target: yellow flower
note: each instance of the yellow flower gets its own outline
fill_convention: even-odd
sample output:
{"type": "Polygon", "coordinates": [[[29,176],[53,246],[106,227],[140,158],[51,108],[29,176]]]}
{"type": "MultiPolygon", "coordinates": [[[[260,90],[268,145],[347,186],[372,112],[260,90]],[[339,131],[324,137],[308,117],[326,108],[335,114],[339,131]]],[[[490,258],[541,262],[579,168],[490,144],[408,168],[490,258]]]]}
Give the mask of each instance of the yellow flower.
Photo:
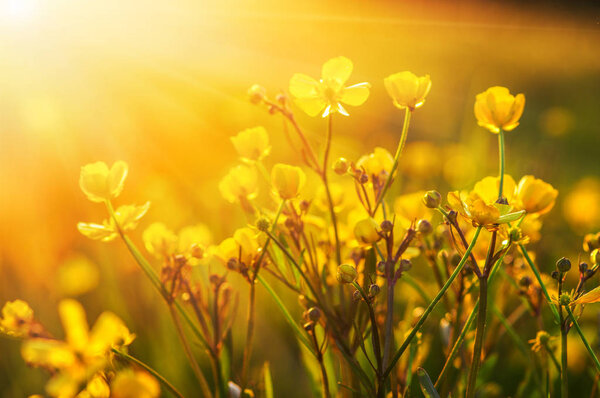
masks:
{"type": "Polygon", "coordinates": [[[255,169],[244,165],[239,165],[229,170],[231,171],[222,179],[219,185],[219,190],[224,198],[231,203],[235,203],[236,201],[254,199],[258,193],[258,177],[255,169]]]}
{"type": "Polygon", "coordinates": [[[282,199],[291,199],[296,197],[305,184],[306,178],[305,174],[301,168],[294,166],[278,163],[272,168],[271,179],[272,184],[275,190],[282,199]]]}
{"type": "MultiPolygon", "coordinates": [[[[89,238],[95,240],[99,240],[106,242],[114,240],[118,235],[118,230],[113,219],[103,220],[102,224],[81,222],[76,225],[80,233],[89,238]]],[[[150,206],[150,202],[146,202],[145,204],[140,206],[134,205],[124,205],[119,207],[115,212],[115,216],[122,231],[134,230],[137,226],[142,217],[146,214],[150,206]]]]}
{"type": "Polygon", "coordinates": [[[264,127],[260,126],[241,131],[237,135],[230,138],[235,148],[242,160],[247,161],[256,161],[260,160],[269,154],[271,148],[269,144],[269,137],[264,127]]]}
{"type": "Polygon", "coordinates": [[[600,225],[600,179],[593,176],[583,178],[576,183],[566,196],[563,205],[563,212],[565,218],[572,228],[583,233],[592,230],[596,230],[600,225]]]}
{"type": "Polygon", "coordinates": [[[545,214],[551,210],[555,203],[558,191],[549,184],[528,174],[527,176],[522,177],[518,185],[516,194],[517,198],[517,206],[529,213],[545,214]]]}
{"type": "Polygon", "coordinates": [[[0,318],[0,332],[16,337],[20,337],[28,334],[32,323],[34,319],[34,314],[32,309],[25,301],[17,299],[6,303],[2,309],[2,318],[0,318]]]}
{"type": "MultiPolygon", "coordinates": [[[[500,178],[496,177],[488,176],[477,182],[472,190],[487,203],[494,203],[498,197],[500,178]]],[[[512,176],[506,174],[504,175],[503,190],[503,196],[509,204],[512,204],[516,188],[516,184],[512,176]]]]}
{"type": "Polygon", "coordinates": [[[306,75],[298,73],[293,75],[290,81],[289,90],[291,94],[294,98],[294,102],[305,112],[311,116],[315,116],[323,111],[322,117],[325,117],[331,113],[338,112],[348,117],[348,113],[342,105],[342,103],[352,106],[360,106],[366,101],[369,95],[370,83],[361,83],[345,87],[345,85],[351,74],[353,69],[353,64],[348,58],[341,56],[329,60],[323,65],[320,82],[306,75]]]}
{"type": "Polygon", "coordinates": [[[178,241],[178,249],[180,253],[186,255],[193,265],[197,263],[196,261],[192,261],[192,259],[198,259],[203,257],[205,248],[212,240],[211,232],[205,224],[197,224],[196,225],[185,227],[179,232],[178,241]]]}
{"type": "Polygon", "coordinates": [[[111,397],[118,398],[157,398],[160,394],[160,386],[157,380],[145,371],[136,371],[126,370],[118,373],[111,384],[112,393],[111,397]]]}
{"type": "Polygon", "coordinates": [[[366,244],[372,244],[378,241],[382,237],[379,233],[379,226],[377,222],[372,218],[367,218],[359,221],[355,224],[354,231],[355,238],[361,243],[366,244]]]}
{"type": "Polygon", "coordinates": [[[257,239],[257,235],[255,231],[246,227],[236,230],[233,236],[222,241],[216,248],[212,248],[212,254],[223,264],[227,264],[229,260],[233,258],[247,266],[251,266],[256,256],[260,251],[260,247],[257,239]]]}
{"type": "Polygon", "coordinates": [[[525,98],[523,94],[519,94],[515,96],[511,95],[508,89],[504,87],[495,86],[487,89],[486,91],[477,95],[474,110],[479,125],[487,129],[493,133],[499,133],[501,130],[506,131],[510,131],[519,125],[519,120],[523,112],[525,102],[525,98]]]}
{"type": "Polygon", "coordinates": [[[97,162],[85,165],[81,168],[79,184],[81,189],[89,199],[94,202],[101,202],[115,198],[120,194],[123,188],[125,179],[128,172],[128,165],[122,161],[116,161],[109,170],[107,163],[101,162],[97,162]]]}
{"type": "Polygon", "coordinates": [[[160,222],[155,222],[146,228],[143,233],[142,237],[146,250],[151,254],[157,258],[163,258],[173,254],[177,245],[178,238],[176,234],[165,226],[166,225],[160,222]]]}
{"type": "Polygon", "coordinates": [[[81,384],[103,369],[107,366],[111,347],[119,347],[129,345],[135,337],[115,314],[108,312],[101,313],[91,330],[89,330],[84,310],[80,303],[74,300],[69,299],[59,302],[59,313],[65,334],[65,342],[51,339],[36,338],[28,340],[22,346],[21,353],[24,360],[29,364],[56,370],[46,386],[46,390],[49,395],[59,397],[75,396],[80,390],[81,384]]]}
{"type": "Polygon", "coordinates": [[[69,296],[78,296],[93,290],[98,284],[100,276],[97,266],[85,256],[77,255],[66,260],[57,271],[56,279],[59,292],[64,295],[69,296]]]}
{"type": "Polygon", "coordinates": [[[390,153],[385,149],[377,146],[372,153],[363,156],[357,161],[356,165],[358,169],[362,169],[368,175],[377,177],[384,173],[389,174],[393,166],[394,159],[390,153]]]}
{"type": "Polygon", "coordinates": [[[397,216],[396,223],[401,225],[404,229],[408,229],[411,224],[412,223],[421,219],[430,220],[433,214],[433,211],[424,205],[423,198],[426,193],[425,191],[418,191],[416,192],[402,195],[397,198],[394,203],[394,211],[397,216]]]}
{"type": "Polygon", "coordinates": [[[517,220],[525,214],[523,210],[516,212],[512,212],[512,206],[498,203],[494,201],[486,200],[485,196],[480,196],[476,190],[463,197],[457,192],[450,192],[447,198],[449,206],[458,212],[471,222],[475,226],[482,226],[490,230],[497,228],[497,225],[511,222],[517,220]]]}
{"type": "Polygon", "coordinates": [[[424,104],[425,98],[429,92],[431,87],[430,75],[419,77],[408,71],[404,71],[387,76],[384,80],[385,88],[392,99],[395,106],[401,109],[408,108],[411,112],[424,104]]]}

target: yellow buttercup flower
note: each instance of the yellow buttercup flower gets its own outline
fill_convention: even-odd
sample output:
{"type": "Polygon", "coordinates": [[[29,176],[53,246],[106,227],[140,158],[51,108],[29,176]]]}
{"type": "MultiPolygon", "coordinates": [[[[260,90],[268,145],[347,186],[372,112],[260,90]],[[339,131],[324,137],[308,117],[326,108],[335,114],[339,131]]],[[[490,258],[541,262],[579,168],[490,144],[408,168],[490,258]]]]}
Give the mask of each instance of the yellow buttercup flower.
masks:
{"type": "Polygon", "coordinates": [[[379,233],[379,226],[377,222],[372,218],[367,218],[359,221],[355,224],[354,231],[355,238],[361,243],[366,244],[372,244],[376,242],[381,239],[381,235],[379,233]]]}
{"type": "Polygon", "coordinates": [[[135,337],[115,314],[106,311],[100,315],[91,330],[88,326],[84,309],[78,301],[67,299],[59,302],[59,313],[65,334],[65,341],[50,339],[36,338],[25,341],[21,350],[22,357],[29,364],[56,370],[46,386],[46,391],[50,396],[59,397],[75,396],[80,390],[80,385],[87,380],[94,380],[93,376],[107,367],[111,347],[122,347],[130,344],[135,337]]]}
{"type": "Polygon", "coordinates": [[[384,83],[387,91],[393,101],[394,105],[400,109],[408,108],[411,112],[422,106],[425,102],[425,98],[429,92],[431,87],[431,80],[429,75],[418,77],[414,73],[407,71],[403,71],[389,76],[384,79],[384,83]]]}
{"type": "Polygon", "coordinates": [[[219,189],[223,197],[228,201],[232,203],[241,200],[247,200],[255,198],[258,193],[258,176],[255,169],[244,165],[239,165],[229,170],[231,171],[222,179],[219,185],[219,189]]]}
{"type": "Polygon", "coordinates": [[[114,398],[156,398],[160,396],[160,385],[156,379],[146,372],[142,371],[125,370],[118,373],[111,384],[111,396],[114,398]]]}
{"type": "Polygon", "coordinates": [[[271,181],[274,188],[278,195],[283,199],[290,199],[295,198],[303,187],[306,181],[306,176],[302,169],[298,167],[279,163],[272,168],[271,177],[271,181]]]}
{"type": "Polygon", "coordinates": [[[260,160],[269,154],[271,148],[269,144],[269,137],[264,127],[259,126],[252,128],[246,129],[238,133],[237,135],[230,138],[235,148],[242,160],[247,161],[258,161],[260,160]]]}
{"type": "MultiPolygon", "coordinates": [[[[113,219],[111,218],[102,222],[101,224],[80,222],[77,225],[79,232],[91,239],[106,242],[114,240],[118,235],[118,230],[113,219]]],[[[134,230],[137,226],[142,217],[146,214],[150,206],[150,202],[146,202],[145,204],[140,206],[134,205],[124,205],[119,207],[115,212],[115,216],[122,231],[134,230]]]]}
{"type": "MultiPolygon", "coordinates": [[[[496,177],[488,176],[477,182],[474,186],[473,191],[486,203],[494,203],[498,197],[500,178],[496,177]]],[[[512,204],[516,189],[516,184],[512,176],[505,174],[503,181],[503,197],[507,199],[508,204],[512,204]]]]}
{"type": "Polygon", "coordinates": [[[168,256],[174,252],[177,246],[178,238],[176,234],[165,226],[167,225],[160,222],[155,222],[146,228],[143,233],[142,237],[146,250],[155,257],[160,259],[168,256]]]}
{"type": "Polygon", "coordinates": [[[0,318],[0,332],[17,337],[23,336],[27,334],[34,319],[34,314],[32,309],[25,301],[17,299],[6,303],[2,309],[2,318],[0,318]]]}
{"type": "Polygon", "coordinates": [[[128,172],[128,165],[122,161],[115,162],[109,170],[106,163],[100,161],[95,163],[87,164],[81,168],[79,184],[81,189],[89,199],[94,202],[102,202],[106,200],[110,200],[116,198],[121,192],[123,188],[125,179],[128,172]]]}
{"type": "Polygon", "coordinates": [[[257,233],[249,228],[246,227],[236,230],[233,236],[222,241],[218,246],[210,248],[211,254],[222,264],[227,264],[229,260],[233,258],[247,266],[251,266],[256,256],[260,251],[260,246],[257,239],[257,233]]]}
{"type": "Polygon", "coordinates": [[[311,116],[315,116],[323,111],[322,117],[326,117],[331,113],[338,112],[348,117],[348,113],[341,103],[353,106],[360,106],[366,101],[369,95],[370,84],[366,82],[344,87],[351,74],[353,69],[353,64],[348,58],[341,56],[329,60],[323,65],[322,70],[321,79],[318,81],[304,74],[297,73],[293,75],[290,81],[289,90],[291,94],[294,98],[294,102],[305,112],[311,116]]]}
{"type": "Polygon", "coordinates": [[[499,133],[501,130],[506,131],[510,131],[519,125],[519,120],[523,112],[525,102],[525,98],[523,94],[519,94],[515,96],[511,95],[508,89],[504,87],[495,86],[488,89],[484,92],[477,95],[474,110],[479,125],[486,128],[493,133],[499,133]]]}
{"type": "Polygon", "coordinates": [[[522,178],[518,184],[516,194],[519,208],[524,210],[528,213],[533,213],[544,214],[550,211],[554,206],[558,193],[558,191],[549,184],[528,174],[522,178]]]}
{"type": "Polygon", "coordinates": [[[393,166],[394,159],[390,153],[385,149],[377,146],[372,153],[363,156],[357,161],[356,166],[358,169],[362,169],[368,175],[377,177],[384,173],[389,174],[393,166]]]}

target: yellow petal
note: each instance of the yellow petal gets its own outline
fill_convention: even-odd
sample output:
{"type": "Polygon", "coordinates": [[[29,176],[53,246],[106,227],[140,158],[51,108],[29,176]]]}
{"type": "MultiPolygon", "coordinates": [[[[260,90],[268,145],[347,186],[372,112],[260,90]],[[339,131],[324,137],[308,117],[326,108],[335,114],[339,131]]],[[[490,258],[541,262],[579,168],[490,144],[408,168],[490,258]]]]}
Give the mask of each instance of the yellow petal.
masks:
{"type": "Polygon", "coordinates": [[[21,347],[21,355],[26,363],[41,366],[56,368],[62,368],[71,366],[75,363],[76,359],[75,355],[67,344],[61,341],[38,338],[26,340],[21,347]]]}
{"type": "Polygon", "coordinates": [[[320,96],[319,82],[313,78],[304,74],[298,73],[295,73],[290,80],[289,91],[292,96],[296,98],[315,98],[320,96]]]}
{"type": "Polygon", "coordinates": [[[360,106],[366,101],[369,96],[370,90],[370,83],[360,83],[350,86],[343,89],[342,94],[341,100],[342,102],[352,106],[360,106]]]}
{"type": "Polygon", "coordinates": [[[77,227],[80,233],[89,238],[95,240],[100,240],[104,242],[110,241],[117,237],[117,233],[112,227],[100,224],[79,222],[77,225],[77,227]]]}
{"type": "Polygon", "coordinates": [[[127,176],[128,172],[128,166],[126,162],[122,161],[118,161],[113,164],[110,170],[108,177],[108,182],[107,184],[112,198],[119,196],[123,189],[125,180],[127,176]]]}
{"type": "Polygon", "coordinates": [[[340,86],[344,84],[349,78],[351,74],[353,69],[353,64],[348,58],[341,56],[330,59],[322,65],[322,74],[321,76],[323,81],[326,82],[330,80],[334,80],[340,84],[340,86]]]}
{"type": "Polygon", "coordinates": [[[85,348],[88,343],[88,326],[85,312],[82,305],[77,301],[70,299],[66,299],[59,302],[59,314],[66,336],[67,343],[76,350],[81,351],[85,348]]]}
{"type": "Polygon", "coordinates": [[[94,325],[90,334],[89,344],[86,348],[88,353],[95,355],[100,355],[104,353],[113,346],[129,345],[135,337],[134,335],[130,333],[122,320],[115,314],[107,311],[101,314],[94,325]]]}
{"type": "Polygon", "coordinates": [[[572,305],[583,304],[595,303],[600,302],[600,285],[572,302],[572,305]]]}

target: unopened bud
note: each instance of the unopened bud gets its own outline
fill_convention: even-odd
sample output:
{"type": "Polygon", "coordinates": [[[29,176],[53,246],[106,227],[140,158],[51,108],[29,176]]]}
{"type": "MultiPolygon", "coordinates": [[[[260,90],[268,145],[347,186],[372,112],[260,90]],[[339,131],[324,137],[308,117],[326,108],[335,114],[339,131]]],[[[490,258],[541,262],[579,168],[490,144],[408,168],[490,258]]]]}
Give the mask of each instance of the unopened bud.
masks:
{"type": "Polygon", "coordinates": [[[562,273],[565,273],[569,271],[571,267],[571,263],[567,258],[563,257],[564,258],[559,259],[556,264],[557,270],[562,273]]]}
{"type": "Polygon", "coordinates": [[[338,265],[336,277],[339,283],[351,283],[355,281],[358,275],[356,268],[354,266],[347,264],[343,264],[339,266],[338,265]]]}
{"type": "Polygon", "coordinates": [[[432,232],[433,231],[433,227],[431,223],[427,220],[426,219],[422,219],[417,222],[416,228],[418,232],[424,235],[426,235],[432,232]]]}
{"type": "Polygon", "coordinates": [[[335,173],[339,175],[343,175],[347,173],[349,166],[349,162],[346,158],[341,157],[336,160],[332,166],[333,169],[335,173]]]}
{"type": "Polygon", "coordinates": [[[239,267],[239,263],[237,259],[232,257],[227,262],[227,268],[231,270],[237,270],[239,267]]]}
{"type": "Polygon", "coordinates": [[[311,308],[307,310],[307,318],[314,322],[316,322],[320,319],[321,315],[321,312],[319,308],[315,307],[311,307],[311,308]]]}
{"type": "Polygon", "coordinates": [[[310,206],[310,202],[306,200],[302,200],[299,204],[299,207],[302,212],[307,212],[310,206]]]}
{"type": "Polygon", "coordinates": [[[263,101],[266,96],[266,89],[258,84],[253,84],[248,90],[248,94],[250,102],[254,104],[258,104],[263,101]]]}
{"type": "Polygon", "coordinates": [[[523,287],[527,287],[531,285],[532,281],[530,277],[526,276],[523,276],[519,281],[519,285],[523,287]]]}
{"type": "Polygon", "coordinates": [[[556,280],[559,280],[560,279],[560,275],[558,271],[555,270],[551,272],[551,277],[556,280]]]}
{"type": "Polygon", "coordinates": [[[585,273],[588,269],[588,264],[584,262],[583,262],[579,264],[579,269],[580,273],[585,273]]]}
{"type": "Polygon", "coordinates": [[[412,267],[412,262],[408,259],[403,259],[400,261],[400,265],[399,265],[402,272],[409,271],[412,267]]]}
{"type": "Polygon", "coordinates": [[[307,332],[312,332],[314,329],[314,322],[311,321],[304,324],[303,327],[307,332]]]}
{"type": "Polygon", "coordinates": [[[256,227],[261,231],[264,232],[268,231],[270,227],[270,223],[268,219],[266,217],[262,217],[258,219],[256,223],[256,227]]]}
{"type": "Polygon", "coordinates": [[[379,261],[377,264],[377,270],[382,273],[384,273],[386,269],[386,262],[384,261],[379,261]]]}
{"type": "Polygon", "coordinates": [[[435,190],[431,190],[426,192],[422,200],[426,207],[431,208],[433,209],[438,207],[441,203],[441,194],[435,190]]]}
{"type": "Polygon", "coordinates": [[[353,293],[353,299],[354,301],[358,301],[362,300],[362,296],[358,290],[355,290],[353,293]]]}
{"type": "Polygon", "coordinates": [[[368,175],[362,172],[359,178],[359,182],[362,184],[366,184],[369,180],[368,175]]]}
{"type": "Polygon", "coordinates": [[[388,233],[392,231],[393,229],[393,224],[392,222],[388,220],[385,220],[381,222],[380,227],[382,231],[388,233]]]}
{"type": "Polygon", "coordinates": [[[374,297],[375,296],[379,294],[381,289],[380,288],[377,284],[371,284],[369,288],[369,294],[374,297]]]}
{"type": "Polygon", "coordinates": [[[198,243],[193,243],[190,248],[190,252],[193,258],[200,259],[204,256],[204,250],[202,246],[197,244],[198,243]]]}

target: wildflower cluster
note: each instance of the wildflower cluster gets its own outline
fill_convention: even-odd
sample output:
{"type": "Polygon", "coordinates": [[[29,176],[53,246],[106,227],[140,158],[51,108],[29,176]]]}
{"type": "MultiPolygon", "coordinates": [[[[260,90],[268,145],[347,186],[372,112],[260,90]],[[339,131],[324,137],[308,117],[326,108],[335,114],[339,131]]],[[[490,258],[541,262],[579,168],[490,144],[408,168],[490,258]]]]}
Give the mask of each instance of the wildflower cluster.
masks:
{"type": "MultiPolygon", "coordinates": [[[[576,322],[584,306],[600,301],[600,289],[586,290],[599,265],[600,235],[587,235],[584,246],[592,265],[579,263],[579,284],[569,293],[563,284],[571,266],[567,259],[560,260],[551,276],[540,273],[530,246],[541,238],[540,231],[559,194],[550,184],[529,174],[517,179],[505,173],[505,133],[515,130],[524,111],[525,95],[512,95],[506,87],[491,87],[475,97],[474,114],[479,125],[498,136],[499,171],[482,178],[470,188],[442,194],[436,190],[399,193],[400,168],[412,118],[426,102],[432,86],[429,75],[419,76],[407,71],[391,74],[382,83],[391,98],[391,105],[403,112],[403,125],[395,152],[377,146],[360,157],[330,159],[334,118],[350,115],[346,106],[359,107],[369,98],[371,83],[348,84],[354,67],[351,60],[339,56],[324,63],[319,80],[300,73],[291,76],[288,92],[272,96],[258,84],[248,90],[250,102],[281,118],[293,134],[290,144],[303,161],[301,165],[269,162],[272,149],[267,130],[261,126],[249,128],[230,138],[239,160],[220,181],[219,190],[224,200],[241,208],[249,221],[220,242],[213,240],[210,228],[200,223],[175,232],[161,221],[152,222],[141,234],[147,257],[129,237],[149,210],[149,204],[112,206],[123,189],[129,167],[122,160],[108,167],[103,161],[87,165],[81,169],[80,187],[90,201],[105,204],[108,216],[102,223],[78,223],[78,230],[88,238],[106,242],[119,237],[166,304],[197,382],[200,397],[251,397],[272,390],[268,363],[258,367],[252,357],[255,324],[269,321],[255,314],[256,289],[263,289],[273,299],[311,363],[319,368],[318,388],[323,397],[353,395],[377,397],[407,395],[415,376],[427,396],[476,396],[481,366],[505,331],[523,347],[513,324],[524,314],[536,318],[539,332],[530,342],[538,356],[523,353],[531,365],[524,383],[545,395],[554,389],[547,358],[557,367],[563,398],[568,394],[566,335],[574,324],[600,373],[600,364],[576,322]],[[324,144],[317,151],[293,113],[296,107],[310,116],[325,118],[324,144]],[[228,361],[233,348],[231,329],[240,303],[245,306],[245,332],[241,361],[228,361]],[[424,368],[428,355],[444,356],[444,365],[434,382],[424,368]],[[200,367],[191,342],[201,346],[212,366],[210,378],[200,367]],[[231,287],[230,278],[240,278],[248,287],[248,297],[240,299],[241,292],[231,287]],[[553,355],[554,332],[562,334],[561,364],[553,355]],[[282,290],[298,296],[299,309],[281,299],[282,290]],[[508,298],[513,292],[516,300],[488,300],[496,289],[508,298]],[[432,345],[432,327],[442,336],[442,347],[432,345]],[[435,294],[431,296],[432,287],[418,275],[432,274],[435,294]],[[542,317],[549,310],[555,324],[542,317]],[[500,276],[506,283],[493,285],[500,276]],[[191,332],[193,342],[184,330],[184,325],[191,332]]],[[[46,391],[52,396],[84,396],[81,389],[101,388],[118,390],[123,371],[111,369],[111,354],[135,360],[124,352],[133,339],[117,316],[103,314],[89,334],[81,305],[72,301],[62,302],[59,309],[66,332],[66,342],[55,340],[34,319],[32,310],[22,301],[7,303],[0,326],[3,333],[25,339],[22,352],[25,362],[54,371],[46,391]]],[[[137,371],[127,373],[131,380],[152,380],[137,371]]],[[[179,394],[167,381],[155,374],[164,387],[179,394]]]]}

